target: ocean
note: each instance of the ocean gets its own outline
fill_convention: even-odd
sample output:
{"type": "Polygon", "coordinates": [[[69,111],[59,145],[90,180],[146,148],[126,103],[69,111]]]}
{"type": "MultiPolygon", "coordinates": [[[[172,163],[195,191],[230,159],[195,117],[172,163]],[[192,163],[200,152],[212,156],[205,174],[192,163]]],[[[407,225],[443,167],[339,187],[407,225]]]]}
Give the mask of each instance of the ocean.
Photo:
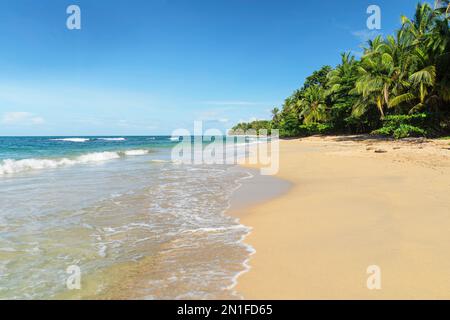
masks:
{"type": "Polygon", "coordinates": [[[111,299],[219,299],[240,297],[232,290],[238,275],[247,269],[246,262],[254,250],[242,241],[250,230],[236,219],[225,214],[234,191],[238,189],[244,180],[253,177],[249,170],[230,165],[188,165],[171,161],[171,149],[178,142],[167,136],[144,137],[0,137],[0,299],[111,299]],[[81,288],[68,288],[67,283],[71,276],[71,265],[80,270],[81,288]]]}

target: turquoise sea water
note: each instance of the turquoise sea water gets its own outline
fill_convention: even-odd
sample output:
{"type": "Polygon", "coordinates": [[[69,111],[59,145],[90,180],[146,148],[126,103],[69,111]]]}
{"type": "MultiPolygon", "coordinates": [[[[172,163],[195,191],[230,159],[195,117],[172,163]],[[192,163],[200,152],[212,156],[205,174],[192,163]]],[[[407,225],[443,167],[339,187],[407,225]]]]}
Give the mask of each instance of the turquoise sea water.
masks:
{"type": "Polygon", "coordinates": [[[48,158],[69,157],[89,153],[107,151],[123,151],[144,148],[144,149],[161,148],[167,148],[172,146],[177,142],[169,136],[121,137],[58,137],[0,137],[0,161],[6,159],[48,158]]]}
{"type": "Polygon", "coordinates": [[[241,242],[249,230],[235,219],[224,214],[229,205],[231,196],[244,179],[251,177],[250,173],[234,166],[216,165],[184,165],[170,161],[170,153],[177,140],[159,136],[155,137],[0,137],[0,298],[36,299],[69,298],[215,298],[233,297],[232,287],[236,276],[245,269],[244,263],[252,250],[241,242]],[[77,265],[82,271],[82,290],[69,290],[66,285],[68,266],[77,265]]]}

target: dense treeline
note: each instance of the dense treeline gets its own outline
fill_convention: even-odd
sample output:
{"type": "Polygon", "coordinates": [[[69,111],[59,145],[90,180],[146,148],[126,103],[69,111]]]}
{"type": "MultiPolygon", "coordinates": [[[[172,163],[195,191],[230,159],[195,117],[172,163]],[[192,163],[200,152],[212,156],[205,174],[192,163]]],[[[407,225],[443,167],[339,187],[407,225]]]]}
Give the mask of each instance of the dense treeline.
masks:
{"type": "Polygon", "coordinates": [[[286,99],[281,109],[274,108],[272,120],[238,124],[232,129],[279,129],[281,136],[287,137],[313,134],[342,133],[368,133],[388,135],[398,138],[410,136],[435,136],[448,134],[450,130],[450,61],[449,0],[445,0],[438,6],[433,7],[426,3],[417,5],[414,18],[401,17],[402,26],[395,35],[384,38],[379,36],[367,43],[362,58],[358,59],[348,53],[342,54],[341,63],[334,68],[326,65],[308,77],[303,86],[286,99]]]}

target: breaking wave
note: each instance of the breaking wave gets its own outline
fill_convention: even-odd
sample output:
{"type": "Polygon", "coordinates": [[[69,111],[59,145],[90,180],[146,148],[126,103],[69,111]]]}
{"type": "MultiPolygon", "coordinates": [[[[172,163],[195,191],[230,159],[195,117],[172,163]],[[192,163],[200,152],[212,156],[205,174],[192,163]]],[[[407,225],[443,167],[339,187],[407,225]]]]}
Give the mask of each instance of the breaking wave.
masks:
{"type": "Polygon", "coordinates": [[[98,138],[98,140],[109,141],[126,141],[126,139],[121,137],[119,138],[98,138]]]}
{"type": "Polygon", "coordinates": [[[86,142],[90,140],[89,138],[59,138],[57,139],[50,139],[53,141],[57,141],[72,142],[76,142],[80,143],[82,142],[86,142]]]}
{"type": "Polygon", "coordinates": [[[40,159],[34,158],[17,160],[11,159],[6,159],[0,162],[0,176],[2,175],[18,173],[28,171],[45,169],[49,169],[80,164],[84,164],[107,161],[109,160],[118,159],[125,156],[136,156],[148,154],[150,150],[146,150],[136,149],[138,150],[133,150],[114,152],[98,152],[90,153],[73,158],[45,159],[40,159]]]}
{"type": "Polygon", "coordinates": [[[149,153],[149,150],[137,149],[135,150],[129,150],[122,153],[126,155],[127,156],[136,156],[145,155],[149,153]]]}

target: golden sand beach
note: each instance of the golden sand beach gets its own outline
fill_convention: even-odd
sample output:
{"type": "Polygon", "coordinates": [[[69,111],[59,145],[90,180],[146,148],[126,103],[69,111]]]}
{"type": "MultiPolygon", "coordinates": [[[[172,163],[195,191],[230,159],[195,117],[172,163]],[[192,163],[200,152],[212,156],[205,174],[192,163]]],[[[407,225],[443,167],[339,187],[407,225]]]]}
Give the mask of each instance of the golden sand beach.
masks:
{"type": "Polygon", "coordinates": [[[278,177],[288,180],[294,184],[288,192],[267,202],[234,212],[244,224],[252,227],[253,231],[245,240],[257,250],[250,260],[250,270],[239,278],[236,290],[248,299],[450,299],[450,145],[448,140],[417,140],[387,141],[358,136],[343,136],[339,137],[316,137],[280,141],[280,169],[278,177]],[[368,277],[367,268],[372,265],[380,266],[381,273],[381,290],[368,290],[366,283],[368,277]]]}

